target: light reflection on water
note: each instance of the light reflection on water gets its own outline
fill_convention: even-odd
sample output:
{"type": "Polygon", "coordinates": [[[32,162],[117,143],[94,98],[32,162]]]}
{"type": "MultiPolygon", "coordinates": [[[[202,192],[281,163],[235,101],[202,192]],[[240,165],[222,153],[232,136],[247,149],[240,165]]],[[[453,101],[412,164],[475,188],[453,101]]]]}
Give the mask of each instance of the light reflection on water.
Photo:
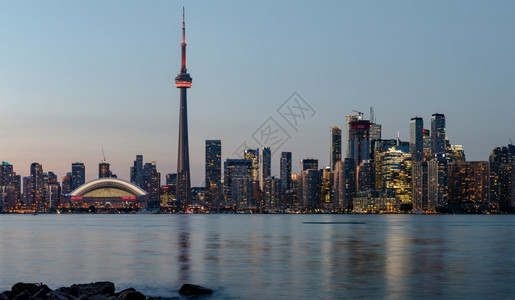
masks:
{"type": "Polygon", "coordinates": [[[148,295],[174,297],[182,283],[189,282],[208,286],[215,290],[214,298],[345,298],[450,298],[459,297],[504,298],[513,296],[515,275],[515,218],[511,216],[490,216],[336,215],[37,215],[0,215],[0,290],[5,290],[18,281],[43,282],[54,288],[66,285],[104,280],[114,281],[119,290],[132,286],[148,295]]]}

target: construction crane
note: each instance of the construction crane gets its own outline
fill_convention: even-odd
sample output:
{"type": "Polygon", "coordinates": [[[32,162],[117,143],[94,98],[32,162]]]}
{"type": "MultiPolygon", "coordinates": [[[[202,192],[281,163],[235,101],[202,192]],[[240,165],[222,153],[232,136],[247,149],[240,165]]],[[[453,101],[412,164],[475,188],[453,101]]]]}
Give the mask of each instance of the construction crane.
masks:
{"type": "Polygon", "coordinates": [[[104,164],[106,161],[106,160],[103,148],[102,148],[103,162],[104,164]]]}
{"type": "Polygon", "coordinates": [[[365,113],[355,110],[351,110],[354,112],[358,114],[360,120],[364,119],[363,118],[363,114],[365,113]]]}

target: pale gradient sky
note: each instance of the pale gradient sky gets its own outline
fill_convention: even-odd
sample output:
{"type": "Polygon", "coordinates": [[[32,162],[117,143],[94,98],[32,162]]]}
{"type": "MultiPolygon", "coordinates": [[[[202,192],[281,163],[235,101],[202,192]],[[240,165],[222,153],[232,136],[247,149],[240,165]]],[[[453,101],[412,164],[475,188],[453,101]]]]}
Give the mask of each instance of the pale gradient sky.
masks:
{"type": "Polygon", "coordinates": [[[487,160],[492,147],[509,144],[509,137],[515,140],[515,1],[171,1],[14,1],[0,0],[0,97],[2,112],[0,119],[0,159],[13,164],[16,173],[27,176],[32,162],[41,162],[45,171],[54,171],[60,178],[70,171],[72,161],[85,162],[87,180],[96,179],[103,148],[113,171],[122,179],[129,180],[129,169],[137,154],[143,154],[145,162],[155,160],[162,174],[176,172],[179,94],[172,81],[180,69],[180,50],[182,6],[186,6],[188,69],[193,79],[193,87],[188,91],[190,148],[192,185],[201,185],[204,177],[204,140],[221,138],[224,161],[244,141],[253,146],[251,135],[269,116],[283,123],[275,110],[296,90],[317,112],[302,122],[296,131],[285,126],[291,137],[273,157],[273,175],[278,175],[279,151],[292,151],[295,171],[301,158],[318,158],[321,166],[329,164],[329,130],[331,126],[345,126],[345,116],[356,110],[367,112],[374,106],[378,123],[383,125],[383,138],[409,139],[409,119],[414,116],[424,117],[424,128],[430,128],[430,116],[437,111],[447,116],[447,134],[452,144],[463,144],[468,160],[487,160]]]}

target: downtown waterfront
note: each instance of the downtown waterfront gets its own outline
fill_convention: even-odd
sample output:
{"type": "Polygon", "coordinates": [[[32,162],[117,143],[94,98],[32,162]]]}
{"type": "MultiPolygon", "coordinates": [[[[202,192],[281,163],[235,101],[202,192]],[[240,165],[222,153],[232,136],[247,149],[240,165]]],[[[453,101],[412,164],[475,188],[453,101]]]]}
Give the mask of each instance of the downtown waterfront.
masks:
{"type": "Polygon", "coordinates": [[[72,215],[40,214],[36,215],[1,215],[0,220],[0,290],[8,290],[15,282],[42,282],[53,288],[72,284],[108,280],[114,282],[119,290],[132,286],[150,296],[175,297],[180,286],[188,282],[213,288],[212,299],[335,298],[384,298],[388,299],[411,298],[507,298],[514,294],[515,264],[514,251],[515,219],[507,215],[236,215],[72,215]]]}

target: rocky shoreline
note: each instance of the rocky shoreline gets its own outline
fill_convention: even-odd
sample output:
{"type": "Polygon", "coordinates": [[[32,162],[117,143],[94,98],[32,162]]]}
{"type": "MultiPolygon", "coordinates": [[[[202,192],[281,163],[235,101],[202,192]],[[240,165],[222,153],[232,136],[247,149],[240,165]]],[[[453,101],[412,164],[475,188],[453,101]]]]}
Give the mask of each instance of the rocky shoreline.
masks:
{"type": "MultiPolygon", "coordinates": [[[[159,297],[148,297],[133,288],[129,288],[115,293],[115,285],[111,282],[105,281],[86,284],[74,284],[68,287],[63,287],[53,290],[43,283],[26,283],[20,282],[13,285],[10,291],[5,291],[0,294],[0,300],[159,300],[163,298],[159,297]]],[[[179,294],[185,296],[209,295],[213,293],[211,289],[196,285],[190,284],[184,284],[179,291],[179,294]]]]}

